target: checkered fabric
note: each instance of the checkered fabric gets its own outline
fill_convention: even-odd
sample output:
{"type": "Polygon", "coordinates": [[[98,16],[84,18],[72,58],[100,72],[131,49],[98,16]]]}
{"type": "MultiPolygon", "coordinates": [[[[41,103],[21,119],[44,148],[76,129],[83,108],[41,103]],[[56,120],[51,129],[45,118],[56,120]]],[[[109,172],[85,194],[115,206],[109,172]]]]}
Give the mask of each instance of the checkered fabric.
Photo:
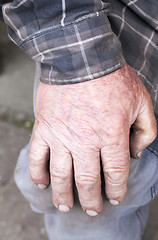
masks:
{"type": "Polygon", "coordinates": [[[36,61],[41,62],[41,81],[50,84],[68,84],[81,82],[100,77],[118,69],[124,65],[125,61],[130,64],[144,82],[152,98],[155,111],[158,115],[158,73],[157,69],[158,61],[158,0],[83,0],[15,0],[11,3],[3,4],[3,16],[8,28],[9,37],[26,52],[31,57],[36,61]]]}
{"type": "Polygon", "coordinates": [[[158,0],[131,0],[133,1],[125,0],[110,0],[111,6],[111,10],[109,15],[109,19],[112,27],[112,29],[119,39],[121,43],[122,47],[123,55],[127,63],[131,65],[141,79],[142,79],[150,94],[153,102],[155,112],[158,116],[158,0]]]}
{"type": "Polygon", "coordinates": [[[121,46],[119,41],[115,34],[112,32],[107,15],[109,11],[109,3],[103,3],[97,0],[86,0],[82,1],[70,0],[32,0],[18,0],[3,6],[3,16],[8,28],[9,37],[26,52],[34,60],[41,63],[41,81],[45,83],[54,84],[63,84],[76,83],[93,79],[104,75],[116,70],[124,65],[125,61],[122,55],[121,46]]]}

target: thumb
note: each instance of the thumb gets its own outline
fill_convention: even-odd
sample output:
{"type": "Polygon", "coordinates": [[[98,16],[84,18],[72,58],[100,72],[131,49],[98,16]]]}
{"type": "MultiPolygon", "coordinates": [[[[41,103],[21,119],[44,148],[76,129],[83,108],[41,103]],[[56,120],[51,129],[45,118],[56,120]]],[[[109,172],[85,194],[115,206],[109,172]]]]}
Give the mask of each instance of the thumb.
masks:
{"type": "Polygon", "coordinates": [[[157,126],[152,103],[151,99],[149,95],[147,95],[140,109],[135,122],[134,123],[131,128],[130,140],[130,144],[131,156],[134,158],[138,159],[141,157],[143,150],[153,142],[157,135],[157,126]]]}

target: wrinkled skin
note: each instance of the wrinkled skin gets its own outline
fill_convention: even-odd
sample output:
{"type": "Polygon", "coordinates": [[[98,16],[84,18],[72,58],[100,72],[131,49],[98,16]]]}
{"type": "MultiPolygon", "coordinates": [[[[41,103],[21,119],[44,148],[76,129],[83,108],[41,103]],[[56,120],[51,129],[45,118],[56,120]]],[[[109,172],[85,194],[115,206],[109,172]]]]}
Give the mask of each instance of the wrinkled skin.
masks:
{"type": "Polygon", "coordinates": [[[49,85],[40,83],[37,94],[36,105],[36,117],[30,150],[29,161],[30,174],[33,181],[41,188],[48,186],[51,180],[53,201],[54,205],[62,211],[67,211],[73,207],[73,169],[80,202],[82,207],[89,215],[94,216],[101,212],[102,208],[100,165],[100,158],[101,158],[106,186],[105,189],[107,197],[114,206],[122,202],[126,194],[130,160],[130,154],[135,158],[139,158],[142,152],[156,137],[156,122],[150,97],[144,85],[131,67],[126,64],[120,69],[110,74],[100,78],[82,83],[67,85],[49,85]],[[130,135],[130,129],[132,125],[132,130],[130,135]]]}

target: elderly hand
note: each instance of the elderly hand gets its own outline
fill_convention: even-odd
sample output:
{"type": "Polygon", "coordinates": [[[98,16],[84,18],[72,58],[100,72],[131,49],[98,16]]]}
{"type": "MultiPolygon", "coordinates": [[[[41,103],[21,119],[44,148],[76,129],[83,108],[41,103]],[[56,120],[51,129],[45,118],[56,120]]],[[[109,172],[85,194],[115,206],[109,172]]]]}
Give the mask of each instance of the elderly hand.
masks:
{"type": "Polygon", "coordinates": [[[82,207],[89,215],[94,216],[101,212],[102,208],[100,165],[100,159],[101,157],[105,181],[105,188],[106,194],[111,204],[116,205],[123,201],[126,194],[130,160],[130,148],[131,154],[134,158],[139,158],[143,150],[153,141],[156,136],[156,124],[151,99],[143,83],[130,66],[126,64],[124,67],[106,76],[87,82],[69,85],[49,85],[40,83],[37,94],[36,105],[36,118],[34,127],[33,136],[30,148],[29,161],[30,174],[33,181],[41,188],[47,187],[51,180],[53,204],[60,210],[65,212],[73,207],[73,169],[80,202],[82,207]]]}

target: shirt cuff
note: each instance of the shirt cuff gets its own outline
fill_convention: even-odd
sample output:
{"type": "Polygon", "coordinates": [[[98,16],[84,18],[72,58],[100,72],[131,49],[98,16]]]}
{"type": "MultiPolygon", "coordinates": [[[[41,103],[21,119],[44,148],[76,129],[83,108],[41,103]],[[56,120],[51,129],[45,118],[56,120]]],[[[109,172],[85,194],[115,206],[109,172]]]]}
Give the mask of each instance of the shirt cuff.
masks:
{"type": "MultiPolygon", "coordinates": [[[[59,25],[39,30],[24,39],[19,37],[12,29],[9,29],[9,34],[13,41],[18,45],[34,60],[41,63],[41,76],[40,80],[45,83],[52,84],[69,84],[78,83],[98,78],[114,71],[122,67],[125,62],[122,52],[121,46],[119,41],[115,34],[112,32],[108,18],[104,10],[102,10],[95,13],[88,14],[71,23],[67,23],[63,26],[59,25]]],[[[7,19],[5,19],[6,23],[7,19]]]]}

